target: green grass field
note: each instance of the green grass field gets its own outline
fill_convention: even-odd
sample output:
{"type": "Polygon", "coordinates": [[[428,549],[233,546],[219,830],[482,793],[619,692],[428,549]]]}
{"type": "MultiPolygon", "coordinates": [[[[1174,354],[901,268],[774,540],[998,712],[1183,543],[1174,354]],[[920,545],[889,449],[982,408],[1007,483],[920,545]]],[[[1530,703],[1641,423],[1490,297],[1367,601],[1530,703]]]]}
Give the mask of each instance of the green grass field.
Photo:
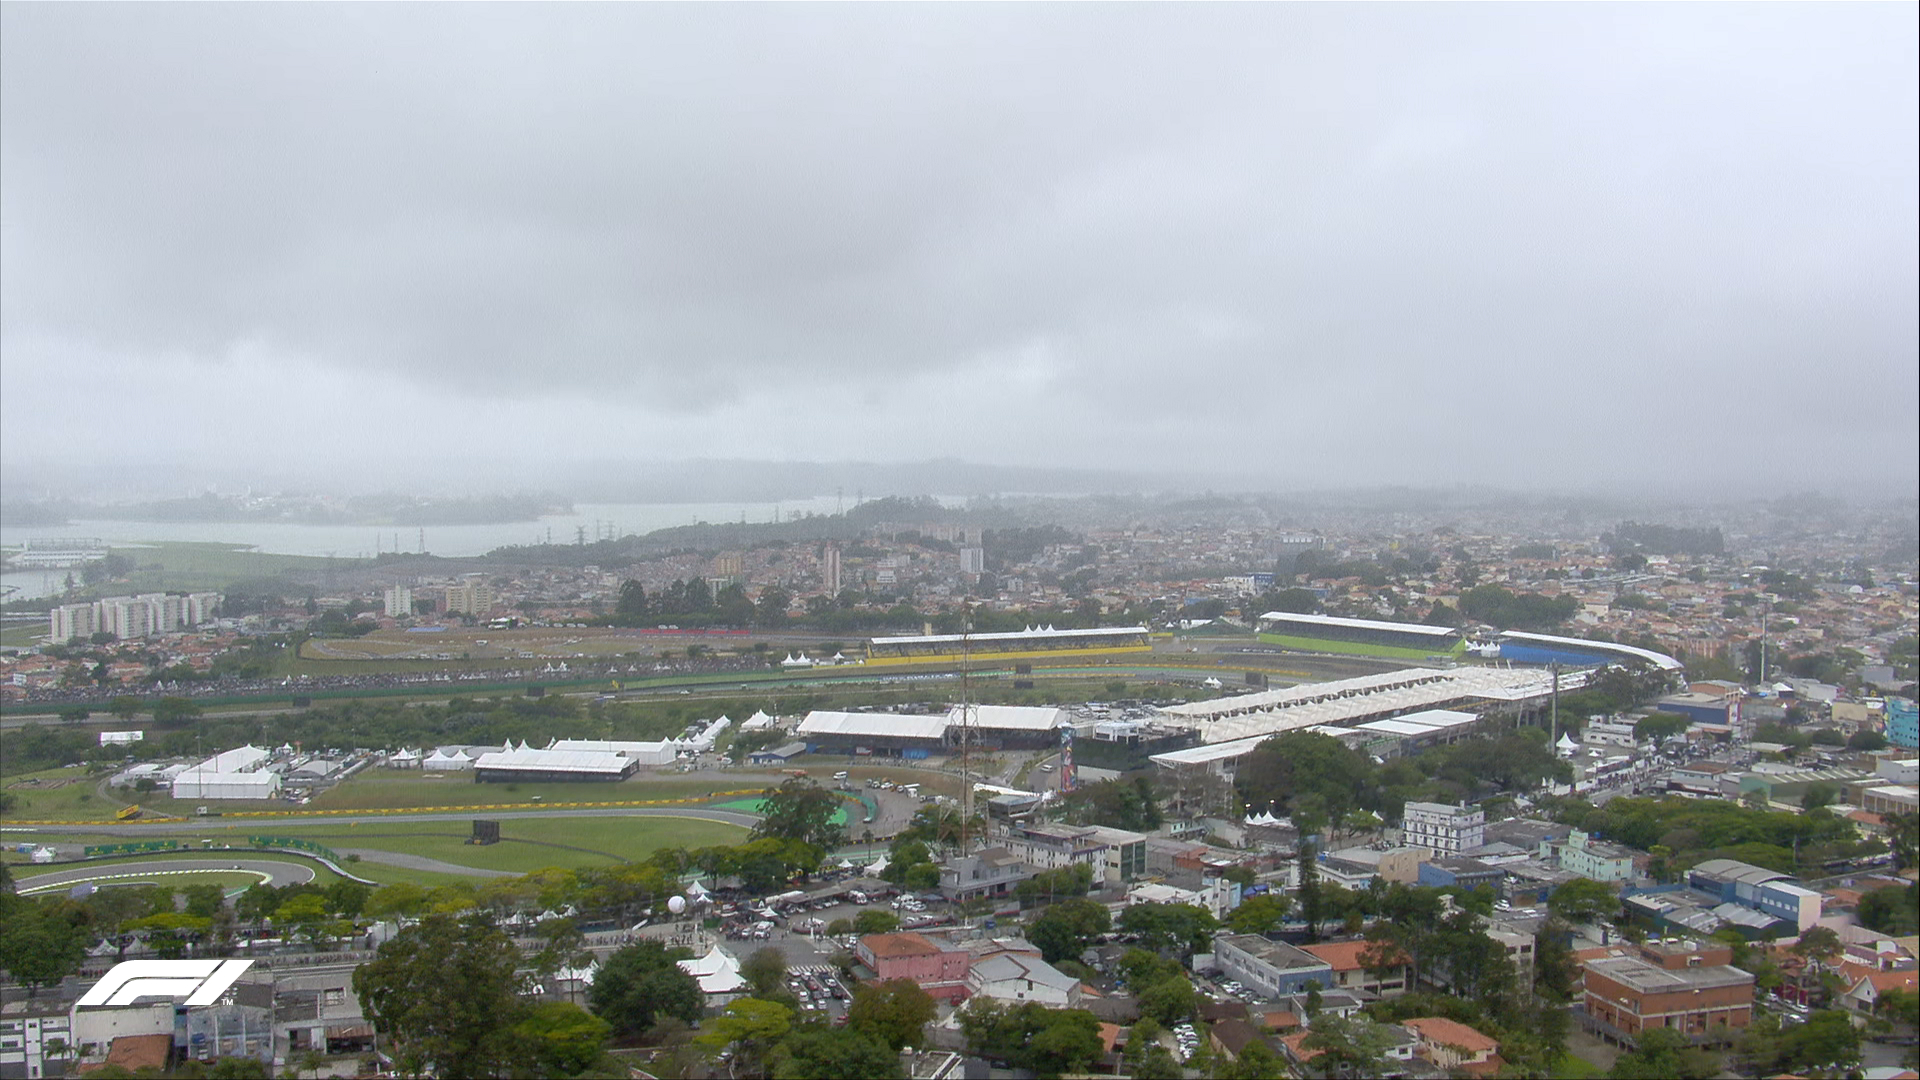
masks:
{"type": "MultiPolygon", "coordinates": [[[[747,835],[745,828],[701,819],[657,817],[615,818],[552,817],[501,821],[501,844],[484,846],[466,844],[470,831],[460,822],[411,822],[271,827],[271,835],[312,840],[333,848],[371,849],[420,856],[458,865],[523,874],[551,867],[572,868],[613,865],[622,860],[639,861],[661,847],[678,846],[693,848],[743,842],[747,835]]],[[[372,878],[383,876],[363,870],[396,871],[396,879],[420,880],[416,871],[386,866],[363,859],[353,865],[353,873],[372,878]]]]}
{"type": "Polygon", "coordinates": [[[1569,1053],[1564,1053],[1555,1061],[1550,1074],[1553,1080],[1592,1080],[1606,1075],[1606,1070],[1569,1053]]]}
{"type": "Polygon", "coordinates": [[[15,807],[6,815],[8,821],[111,821],[125,802],[104,798],[95,792],[95,778],[88,777],[85,770],[60,768],[5,778],[5,790],[16,799],[15,807]],[[53,788],[41,785],[62,780],[74,781],[53,788]]]}

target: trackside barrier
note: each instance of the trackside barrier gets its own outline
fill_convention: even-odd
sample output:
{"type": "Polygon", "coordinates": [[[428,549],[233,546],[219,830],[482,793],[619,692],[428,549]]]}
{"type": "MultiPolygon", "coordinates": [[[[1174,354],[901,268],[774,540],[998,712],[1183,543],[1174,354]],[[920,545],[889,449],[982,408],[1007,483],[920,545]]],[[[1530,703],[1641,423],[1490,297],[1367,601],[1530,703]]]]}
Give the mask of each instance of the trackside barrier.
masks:
{"type": "Polygon", "coordinates": [[[87,846],[83,848],[83,857],[88,858],[106,856],[178,850],[180,846],[177,841],[157,841],[133,842],[87,846]]]}
{"type": "Polygon", "coordinates": [[[248,842],[258,848],[277,848],[312,853],[336,863],[340,861],[339,856],[329,848],[311,841],[301,839],[264,836],[249,836],[248,842]]]}

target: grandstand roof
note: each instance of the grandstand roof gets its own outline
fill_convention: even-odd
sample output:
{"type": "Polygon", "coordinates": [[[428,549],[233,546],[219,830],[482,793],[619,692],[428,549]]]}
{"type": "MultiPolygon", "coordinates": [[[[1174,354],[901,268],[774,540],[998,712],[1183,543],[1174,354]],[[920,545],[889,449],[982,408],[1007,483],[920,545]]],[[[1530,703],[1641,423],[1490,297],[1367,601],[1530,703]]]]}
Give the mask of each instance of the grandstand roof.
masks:
{"type": "MultiPolygon", "coordinates": [[[[1221,743],[1324,725],[1352,727],[1371,719],[1416,718],[1423,710],[1436,713],[1419,722],[1431,727],[1466,722],[1449,717],[1474,715],[1433,708],[1441,705],[1479,701],[1524,701],[1544,697],[1552,693],[1552,674],[1536,669],[1462,668],[1445,671],[1418,668],[1173,706],[1163,710],[1169,719],[1199,730],[1205,743],[1221,743]]],[[[1576,688],[1585,680],[1581,673],[1561,673],[1561,690],[1576,688]]]]}
{"type": "Polygon", "coordinates": [[[1618,643],[1516,631],[1503,631],[1498,637],[1505,639],[1629,656],[1646,661],[1665,671],[1683,670],[1684,666],[1679,660],[1665,654],[1618,643]]]}
{"type": "Polygon", "coordinates": [[[622,773],[632,762],[618,754],[595,751],[524,749],[518,748],[510,751],[496,751],[480,755],[474,763],[476,769],[521,769],[554,772],[601,772],[622,773]]]}
{"type": "MultiPolygon", "coordinates": [[[[1068,722],[1067,714],[1059,708],[1043,707],[992,705],[969,706],[973,714],[972,722],[974,727],[984,729],[1035,731],[1055,730],[1068,722]]],[[[962,724],[961,706],[956,705],[948,712],[947,720],[950,725],[962,724]]]]}
{"type": "Polygon", "coordinates": [[[1454,710],[1434,709],[1407,714],[1394,718],[1405,722],[1421,724],[1426,726],[1446,728],[1475,723],[1481,718],[1478,714],[1454,710]]]}
{"type": "Polygon", "coordinates": [[[966,635],[910,635],[872,638],[869,643],[874,646],[914,644],[929,644],[990,643],[1034,639],[1065,639],[1121,635],[1145,635],[1150,631],[1144,626],[1058,630],[1052,629],[1032,629],[1014,632],[977,633],[966,635]]]}
{"type": "Polygon", "coordinates": [[[1372,731],[1405,736],[1426,735],[1441,729],[1440,728],[1412,722],[1402,719],[1381,719],[1357,725],[1360,730],[1372,731]]]}
{"type": "Polygon", "coordinates": [[[943,739],[949,722],[947,715],[926,716],[885,713],[857,713],[826,711],[815,711],[809,713],[796,729],[796,734],[804,737],[825,735],[890,737],[896,738],[943,739]]]}
{"type": "Polygon", "coordinates": [[[1277,620],[1329,627],[1412,634],[1438,639],[1457,635],[1461,632],[1451,627],[1401,623],[1318,615],[1281,612],[1276,611],[1262,614],[1258,621],[1277,620]]]}

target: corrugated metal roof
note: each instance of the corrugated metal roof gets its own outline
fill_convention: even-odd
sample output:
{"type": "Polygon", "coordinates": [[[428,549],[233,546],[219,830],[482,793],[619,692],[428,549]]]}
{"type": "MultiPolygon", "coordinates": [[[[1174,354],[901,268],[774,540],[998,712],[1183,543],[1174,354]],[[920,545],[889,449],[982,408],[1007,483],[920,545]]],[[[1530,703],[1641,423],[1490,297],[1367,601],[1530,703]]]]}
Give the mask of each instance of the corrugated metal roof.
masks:
{"type": "MultiPolygon", "coordinates": [[[[1043,707],[992,705],[969,706],[973,714],[973,725],[978,728],[1035,731],[1053,730],[1068,723],[1066,715],[1060,708],[1043,707]]],[[[962,706],[955,706],[947,715],[949,726],[962,724],[962,706]]]]}
{"type": "Polygon", "coordinates": [[[796,730],[796,734],[803,736],[836,735],[849,736],[881,736],[898,738],[943,739],[948,725],[948,717],[944,715],[925,716],[884,713],[856,713],[829,711],[815,711],[809,713],[796,730]]]}

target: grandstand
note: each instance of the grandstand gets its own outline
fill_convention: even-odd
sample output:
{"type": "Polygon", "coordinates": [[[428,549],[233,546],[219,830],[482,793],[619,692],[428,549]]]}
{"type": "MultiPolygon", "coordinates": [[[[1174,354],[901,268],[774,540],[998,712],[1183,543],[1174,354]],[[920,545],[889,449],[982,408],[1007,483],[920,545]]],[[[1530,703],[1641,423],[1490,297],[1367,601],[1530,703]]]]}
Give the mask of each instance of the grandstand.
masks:
{"type": "Polygon", "coordinates": [[[1258,618],[1259,640],[1299,651],[1392,658],[1420,661],[1439,656],[1456,656],[1465,650],[1465,638],[1459,630],[1447,627],[1271,611],[1258,618]]]}
{"type": "Polygon", "coordinates": [[[1501,659],[1512,663],[1545,664],[1557,663],[1571,667],[1598,666],[1625,661],[1635,661],[1648,664],[1661,671],[1676,672],[1684,670],[1684,664],[1667,654],[1611,642],[1505,630],[1498,636],[1501,659]]]}
{"type": "Polygon", "coordinates": [[[978,662],[1033,660],[1058,660],[1082,657],[1150,652],[1149,631],[1145,626],[1058,630],[1049,627],[966,635],[920,635],[871,638],[868,647],[868,665],[892,665],[958,663],[965,659],[978,662]]]}
{"type": "MultiPolygon", "coordinates": [[[[1373,720],[1389,719],[1427,710],[1512,708],[1537,704],[1552,695],[1552,675],[1536,669],[1464,668],[1445,670],[1417,668],[1170,706],[1161,711],[1166,722],[1196,730],[1205,744],[1266,738],[1276,734],[1323,725],[1349,729],[1373,720]]],[[[1585,685],[1586,672],[1563,672],[1558,683],[1562,693],[1585,685]]]]}

